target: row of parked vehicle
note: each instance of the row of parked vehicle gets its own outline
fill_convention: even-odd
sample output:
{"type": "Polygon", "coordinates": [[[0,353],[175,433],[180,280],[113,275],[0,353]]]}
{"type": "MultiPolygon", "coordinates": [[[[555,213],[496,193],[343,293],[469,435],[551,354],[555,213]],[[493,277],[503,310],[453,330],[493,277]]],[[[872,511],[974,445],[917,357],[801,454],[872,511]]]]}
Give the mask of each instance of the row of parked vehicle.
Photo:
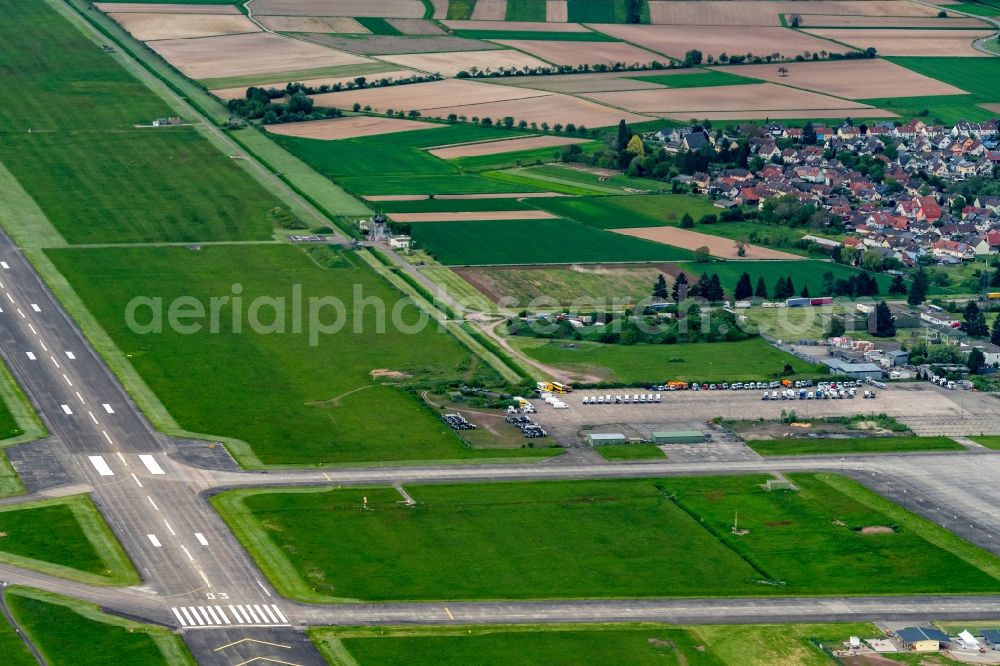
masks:
{"type": "Polygon", "coordinates": [[[662,395],[658,393],[654,394],[649,394],[643,393],[630,396],[628,394],[620,395],[610,395],[588,396],[583,398],[582,404],[586,405],[591,404],[650,404],[662,402],[662,395]]]}
{"type": "Polygon", "coordinates": [[[466,419],[461,415],[456,413],[454,414],[444,414],[442,417],[447,424],[454,430],[473,430],[477,428],[477,426],[466,419]]]}
{"type": "Polygon", "coordinates": [[[537,424],[533,422],[531,418],[525,415],[511,414],[506,417],[507,422],[511,423],[521,430],[522,434],[527,438],[538,438],[547,436],[547,432],[537,424]]]}
{"type": "MultiPolygon", "coordinates": [[[[762,400],[795,400],[854,399],[857,395],[857,388],[864,384],[859,381],[820,383],[814,391],[801,388],[797,390],[792,389],[765,391],[762,396],[762,400]]],[[[862,395],[863,399],[874,399],[877,392],[873,389],[865,389],[862,395]]]]}

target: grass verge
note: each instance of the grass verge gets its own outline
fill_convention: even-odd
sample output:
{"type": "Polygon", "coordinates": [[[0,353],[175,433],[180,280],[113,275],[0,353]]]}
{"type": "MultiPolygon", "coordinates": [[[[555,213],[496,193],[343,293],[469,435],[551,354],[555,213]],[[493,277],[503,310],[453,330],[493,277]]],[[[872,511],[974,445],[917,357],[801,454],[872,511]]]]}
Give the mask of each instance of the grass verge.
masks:
{"type": "Polygon", "coordinates": [[[0,507],[0,530],[4,535],[0,540],[0,561],[44,573],[94,585],[121,586],[139,583],[139,577],[121,546],[88,496],[77,495],[68,497],[0,507]],[[45,525],[44,531],[39,529],[39,525],[45,525]]]}
{"type": "Polygon", "coordinates": [[[966,450],[963,446],[948,437],[895,436],[897,437],[820,438],[785,439],[781,440],[752,440],[747,442],[748,446],[762,456],[779,456],[868,453],[937,451],[947,451],[966,450]]]}

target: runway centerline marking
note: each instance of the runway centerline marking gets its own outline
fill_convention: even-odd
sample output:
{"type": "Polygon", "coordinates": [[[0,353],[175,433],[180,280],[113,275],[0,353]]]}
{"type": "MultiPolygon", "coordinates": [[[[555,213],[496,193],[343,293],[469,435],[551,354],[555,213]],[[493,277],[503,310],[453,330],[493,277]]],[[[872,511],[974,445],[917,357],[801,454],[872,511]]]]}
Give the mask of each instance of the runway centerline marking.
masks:
{"type": "Polygon", "coordinates": [[[44,352],[48,352],[48,350],[44,342],[40,340],[39,343],[44,352]]]}
{"type": "Polygon", "coordinates": [[[33,325],[29,323],[27,327],[31,330],[32,334],[37,336],[38,334],[33,325]]]}
{"type": "Polygon", "coordinates": [[[179,546],[184,552],[190,561],[194,561],[194,559],[190,553],[184,545],[179,546]]]}
{"type": "Polygon", "coordinates": [[[149,496],[146,497],[146,498],[156,511],[160,511],[159,507],[157,505],[153,499],[149,496]]]}
{"type": "Polygon", "coordinates": [[[272,596],[270,592],[267,589],[261,582],[258,578],[256,581],[257,585],[258,584],[268,597],[272,596]]]}
{"type": "Polygon", "coordinates": [[[87,404],[83,397],[82,396],[79,391],[75,392],[77,398],[78,398],[83,405],[87,404]]]}
{"type": "Polygon", "coordinates": [[[103,457],[99,455],[92,455],[88,457],[91,463],[96,469],[100,476],[114,476],[114,473],[103,457]]]}
{"type": "Polygon", "coordinates": [[[61,367],[58,362],[55,358],[54,356],[50,355],[50,358],[53,363],[56,367],[58,369],[61,367]]]}
{"type": "Polygon", "coordinates": [[[141,482],[139,480],[135,473],[132,473],[131,475],[133,479],[140,488],[144,487],[143,486],[141,482]]]}
{"type": "MultiPolygon", "coordinates": [[[[176,536],[175,532],[166,519],[164,519],[164,523],[168,530],[172,536],[176,536]]],[[[181,548],[184,549],[184,547],[182,544],[181,548]]],[[[185,551],[186,553],[186,548],[185,551]]]]}
{"type": "Polygon", "coordinates": [[[88,410],[88,414],[92,420],[95,425],[99,425],[98,421],[91,411],[88,410]]]}
{"type": "Polygon", "coordinates": [[[64,372],[62,375],[62,376],[66,382],[71,388],[73,385],[69,378],[68,377],[64,372]]]}
{"type": "Polygon", "coordinates": [[[22,318],[26,318],[26,314],[19,308],[15,309],[22,318]]]}
{"type": "Polygon", "coordinates": [[[6,295],[8,299],[12,304],[14,303],[14,299],[12,297],[9,292],[6,292],[6,295]]]}
{"type": "Polygon", "coordinates": [[[147,537],[154,547],[160,548],[162,545],[161,543],[155,534],[147,534],[147,537]]]}
{"type": "Polygon", "coordinates": [[[113,444],[113,442],[110,436],[107,432],[106,430],[102,430],[101,432],[109,444],[113,444]]]}

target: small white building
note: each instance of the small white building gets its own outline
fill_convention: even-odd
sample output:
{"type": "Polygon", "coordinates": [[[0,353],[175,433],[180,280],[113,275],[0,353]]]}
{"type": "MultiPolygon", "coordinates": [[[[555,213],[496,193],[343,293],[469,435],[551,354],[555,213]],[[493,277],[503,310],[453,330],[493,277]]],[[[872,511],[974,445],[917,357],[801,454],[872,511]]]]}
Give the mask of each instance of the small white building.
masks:
{"type": "Polygon", "coordinates": [[[390,248],[401,250],[409,250],[411,246],[412,240],[410,236],[406,235],[397,235],[388,237],[388,244],[390,248]]]}

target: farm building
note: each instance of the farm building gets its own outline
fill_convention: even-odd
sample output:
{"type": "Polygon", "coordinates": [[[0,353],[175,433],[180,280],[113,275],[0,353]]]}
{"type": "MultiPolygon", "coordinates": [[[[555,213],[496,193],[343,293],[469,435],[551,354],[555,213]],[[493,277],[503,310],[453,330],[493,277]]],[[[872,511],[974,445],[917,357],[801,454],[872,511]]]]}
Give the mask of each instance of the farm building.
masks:
{"type": "Polygon", "coordinates": [[[891,366],[897,367],[906,365],[909,361],[909,353],[901,350],[885,351],[885,358],[889,360],[891,366]]]}
{"type": "Polygon", "coordinates": [[[699,431],[690,430],[688,431],[666,431],[654,432],[652,435],[654,443],[659,444],[703,443],[706,438],[704,433],[699,431]]]}
{"type": "Polygon", "coordinates": [[[837,358],[823,359],[821,362],[828,366],[832,375],[844,376],[853,379],[880,379],[882,376],[882,371],[880,367],[873,363],[862,363],[845,361],[837,358]]]}
{"type": "Polygon", "coordinates": [[[592,446],[605,445],[625,445],[627,442],[627,438],[622,433],[589,433],[586,438],[588,444],[592,446]]]}
{"type": "Polygon", "coordinates": [[[902,650],[918,652],[935,652],[940,650],[942,643],[948,644],[948,636],[943,632],[937,629],[929,627],[907,627],[896,632],[897,643],[902,650]]]}

